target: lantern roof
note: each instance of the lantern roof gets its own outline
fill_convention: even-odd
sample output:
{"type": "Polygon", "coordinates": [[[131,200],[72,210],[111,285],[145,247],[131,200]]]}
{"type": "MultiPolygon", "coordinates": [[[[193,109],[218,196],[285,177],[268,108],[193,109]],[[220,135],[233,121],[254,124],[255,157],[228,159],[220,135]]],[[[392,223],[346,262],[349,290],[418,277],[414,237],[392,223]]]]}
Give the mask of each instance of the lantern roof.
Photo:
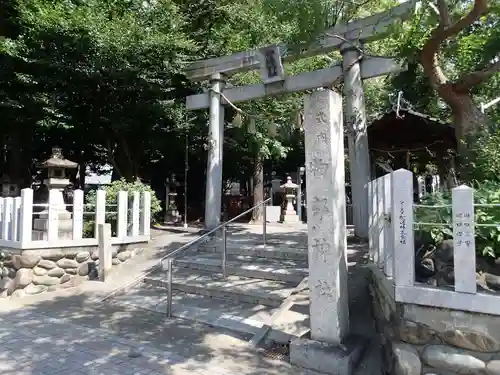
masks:
{"type": "Polygon", "coordinates": [[[50,158],[40,164],[40,168],[64,168],[73,169],[78,167],[78,163],[65,159],[62,153],[62,149],[55,146],[52,150],[52,154],[50,158]]]}

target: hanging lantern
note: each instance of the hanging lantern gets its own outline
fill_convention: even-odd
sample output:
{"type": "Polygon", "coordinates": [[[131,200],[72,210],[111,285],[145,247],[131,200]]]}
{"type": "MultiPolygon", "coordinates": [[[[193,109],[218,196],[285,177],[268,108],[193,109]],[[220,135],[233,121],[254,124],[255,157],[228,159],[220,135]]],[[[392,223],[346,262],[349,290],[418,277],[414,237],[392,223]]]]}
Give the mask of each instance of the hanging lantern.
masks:
{"type": "Polygon", "coordinates": [[[256,129],[255,120],[256,119],[250,118],[249,123],[247,127],[247,130],[249,134],[254,134],[256,133],[256,129]]]}
{"type": "Polygon", "coordinates": [[[242,117],[240,113],[241,112],[237,112],[233,119],[231,123],[232,127],[237,128],[241,128],[242,124],[242,117]]]}

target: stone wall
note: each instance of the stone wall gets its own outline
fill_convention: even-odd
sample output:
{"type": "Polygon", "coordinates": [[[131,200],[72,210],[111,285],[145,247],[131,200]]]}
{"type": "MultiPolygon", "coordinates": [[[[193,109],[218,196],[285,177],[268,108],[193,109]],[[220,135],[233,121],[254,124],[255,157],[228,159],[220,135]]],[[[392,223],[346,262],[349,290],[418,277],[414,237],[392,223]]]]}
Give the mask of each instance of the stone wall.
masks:
{"type": "Polygon", "coordinates": [[[374,313],[377,324],[377,330],[381,337],[384,362],[384,369],[388,375],[455,375],[459,374],[492,375],[500,375],[500,317],[491,315],[406,304],[395,303],[391,295],[380,281],[374,276],[371,290],[374,313]]]}
{"type": "MultiPolygon", "coordinates": [[[[42,249],[26,250],[2,250],[8,256],[4,266],[8,271],[8,276],[0,280],[0,298],[11,297],[22,297],[26,295],[31,295],[53,290],[61,287],[70,285],[70,280],[81,279],[97,279],[97,266],[99,262],[98,250],[97,246],[88,246],[86,247],[42,249]]],[[[140,251],[139,244],[112,246],[112,262],[113,266],[123,263],[140,251]]]]}

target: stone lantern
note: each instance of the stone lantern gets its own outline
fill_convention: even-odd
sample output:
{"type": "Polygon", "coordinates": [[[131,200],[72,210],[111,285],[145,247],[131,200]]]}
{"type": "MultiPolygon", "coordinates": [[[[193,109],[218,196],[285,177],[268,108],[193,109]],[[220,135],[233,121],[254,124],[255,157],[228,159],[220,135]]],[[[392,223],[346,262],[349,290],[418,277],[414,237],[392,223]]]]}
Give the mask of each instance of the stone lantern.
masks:
{"type": "Polygon", "coordinates": [[[0,182],[0,196],[3,197],[15,197],[19,196],[19,189],[18,185],[13,183],[8,175],[5,174],[1,177],[0,182]]]}
{"type": "Polygon", "coordinates": [[[296,196],[296,192],[298,185],[292,182],[292,178],[288,175],[286,183],[280,186],[284,191],[286,200],[287,200],[286,208],[283,213],[283,222],[288,223],[299,223],[299,217],[293,206],[293,201],[296,196]]]}
{"type": "Polygon", "coordinates": [[[180,221],[181,219],[175,200],[176,200],[177,194],[176,190],[179,185],[180,184],[176,181],[175,174],[172,174],[171,178],[166,180],[167,196],[167,208],[165,218],[165,222],[176,223],[180,221]]]}
{"type": "MultiPolygon", "coordinates": [[[[53,148],[51,157],[40,164],[40,168],[47,170],[47,178],[43,181],[49,191],[53,191],[56,193],[52,193],[53,199],[51,203],[58,214],[58,225],[59,239],[72,239],[72,219],[71,214],[67,209],[64,198],[64,192],[71,183],[66,173],[68,169],[76,169],[78,164],[68,160],[63,157],[61,148],[53,148]]],[[[33,228],[36,239],[41,240],[47,239],[48,219],[48,207],[39,214],[39,218],[34,220],[34,224],[33,228]]]]}

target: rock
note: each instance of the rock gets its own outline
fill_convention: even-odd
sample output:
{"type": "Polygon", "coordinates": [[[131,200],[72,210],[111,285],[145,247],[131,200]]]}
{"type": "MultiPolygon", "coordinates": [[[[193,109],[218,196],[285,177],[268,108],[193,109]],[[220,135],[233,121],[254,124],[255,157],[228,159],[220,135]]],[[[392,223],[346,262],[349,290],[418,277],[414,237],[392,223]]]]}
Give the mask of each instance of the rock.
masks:
{"type": "Polygon", "coordinates": [[[39,276],[45,276],[43,275],[47,274],[47,269],[37,266],[36,265],[33,269],[33,271],[34,275],[39,276]]]}
{"type": "Polygon", "coordinates": [[[80,263],[84,262],[90,258],[90,253],[88,252],[80,252],[76,255],[75,260],[79,263],[80,263]]]}
{"type": "Polygon", "coordinates": [[[500,276],[495,275],[488,273],[484,273],[484,278],[487,285],[489,287],[493,289],[500,289],[500,276]]]}
{"type": "Polygon", "coordinates": [[[32,269],[24,268],[22,268],[17,271],[14,281],[16,289],[22,289],[32,283],[34,277],[32,269]]]}
{"type": "Polygon", "coordinates": [[[25,294],[24,290],[20,289],[15,290],[12,294],[12,298],[21,298],[25,296],[25,294]]]}
{"type": "Polygon", "coordinates": [[[34,255],[39,256],[44,259],[55,261],[56,261],[64,257],[62,250],[58,249],[44,249],[42,250],[27,250],[23,252],[23,256],[26,255],[34,255]]]}
{"type": "Polygon", "coordinates": [[[17,272],[16,269],[12,268],[9,268],[9,272],[8,277],[11,277],[9,278],[14,279],[16,275],[17,272]]]}
{"type": "Polygon", "coordinates": [[[14,255],[12,260],[13,262],[14,267],[19,270],[19,269],[24,268],[32,268],[36,266],[40,260],[40,256],[36,255],[26,255],[22,254],[24,255],[14,255]]]}
{"type": "Polygon", "coordinates": [[[65,273],[65,270],[61,268],[57,267],[49,271],[47,275],[51,277],[55,277],[58,278],[62,277],[65,273]]]}
{"type": "Polygon", "coordinates": [[[394,362],[394,375],[420,375],[422,370],[422,365],[418,353],[416,349],[410,345],[406,344],[394,343],[392,348],[393,352],[394,362]]]}
{"type": "Polygon", "coordinates": [[[500,360],[492,360],[487,364],[486,369],[486,373],[489,375],[500,375],[500,360]]]}
{"type": "Polygon", "coordinates": [[[7,290],[4,290],[4,291],[0,293],[0,298],[7,298],[8,296],[9,295],[7,290]]]}
{"type": "Polygon", "coordinates": [[[127,259],[131,258],[131,252],[129,251],[123,251],[117,255],[117,258],[122,262],[126,261],[127,259]]]}
{"type": "Polygon", "coordinates": [[[50,275],[47,275],[43,276],[34,276],[33,281],[33,282],[35,285],[39,285],[50,286],[59,284],[60,282],[59,278],[48,276],[50,275]]]}
{"type": "Polygon", "coordinates": [[[95,261],[95,260],[99,259],[99,256],[98,251],[94,251],[91,255],[91,259],[95,261]]]}
{"type": "Polygon", "coordinates": [[[71,279],[71,276],[68,274],[64,274],[60,279],[60,284],[63,284],[67,282],[71,279]]]}
{"type": "Polygon", "coordinates": [[[0,290],[8,289],[10,283],[14,283],[13,282],[12,278],[8,277],[1,278],[0,281],[0,290]]]}
{"type": "Polygon", "coordinates": [[[78,275],[81,276],[87,276],[89,272],[90,262],[84,262],[86,263],[81,264],[79,268],[78,269],[78,275]]]}
{"type": "Polygon", "coordinates": [[[438,334],[439,337],[443,342],[456,347],[481,352],[495,352],[500,351],[500,343],[490,336],[485,333],[480,333],[467,328],[459,328],[452,330],[443,332],[438,334]]]}
{"type": "Polygon", "coordinates": [[[403,320],[398,325],[390,324],[393,328],[394,334],[398,340],[408,343],[416,345],[431,344],[436,342],[435,332],[428,327],[424,325],[410,321],[403,320]]]}
{"type": "Polygon", "coordinates": [[[142,353],[140,348],[137,348],[133,347],[129,349],[128,356],[131,358],[137,358],[142,356],[142,353]]]}
{"type": "Polygon", "coordinates": [[[469,354],[462,350],[442,345],[428,345],[422,352],[422,360],[428,365],[438,369],[453,371],[459,374],[469,374],[473,375],[486,368],[485,362],[469,354]]]}
{"type": "Polygon", "coordinates": [[[37,266],[45,269],[50,270],[57,267],[57,264],[53,261],[45,259],[41,259],[38,264],[37,266]]]}
{"type": "Polygon", "coordinates": [[[117,265],[121,264],[121,261],[117,258],[113,258],[112,261],[112,265],[117,265]]]}
{"type": "Polygon", "coordinates": [[[66,258],[63,258],[58,261],[57,260],[57,265],[62,268],[64,269],[73,268],[77,268],[79,267],[79,263],[75,260],[70,259],[66,258]]]}
{"type": "Polygon", "coordinates": [[[29,284],[24,290],[24,292],[28,295],[33,295],[42,293],[46,291],[47,291],[48,288],[46,286],[42,285],[29,284]]]}
{"type": "Polygon", "coordinates": [[[77,275],[77,268],[69,268],[65,270],[67,274],[72,275],[77,275]]]}

